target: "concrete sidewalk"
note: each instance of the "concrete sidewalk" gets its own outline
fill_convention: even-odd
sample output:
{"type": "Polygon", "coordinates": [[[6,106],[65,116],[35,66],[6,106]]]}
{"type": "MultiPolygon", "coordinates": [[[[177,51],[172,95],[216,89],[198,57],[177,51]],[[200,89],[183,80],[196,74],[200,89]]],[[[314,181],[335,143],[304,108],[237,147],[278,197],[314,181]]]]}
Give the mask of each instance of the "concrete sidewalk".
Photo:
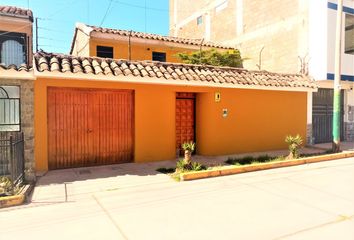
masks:
{"type": "MultiPolygon", "coordinates": [[[[176,184],[169,176],[157,172],[156,169],[163,167],[175,167],[176,160],[165,161],[146,163],[131,163],[92,167],[67,169],[50,171],[39,177],[31,199],[32,203],[39,203],[62,202],[83,198],[95,192],[128,188],[138,186],[142,186],[161,183],[176,184]]],[[[207,166],[213,166],[222,165],[230,157],[256,156],[263,155],[277,156],[289,154],[287,150],[280,150],[278,151],[271,151],[222,156],[211,157],[199,156],[193,156],[193,160],[201,163],[207,166]]],[[[300,153],[311,154],[324,152],[324,149],[308,148],[303,148],[300,153]]]]}

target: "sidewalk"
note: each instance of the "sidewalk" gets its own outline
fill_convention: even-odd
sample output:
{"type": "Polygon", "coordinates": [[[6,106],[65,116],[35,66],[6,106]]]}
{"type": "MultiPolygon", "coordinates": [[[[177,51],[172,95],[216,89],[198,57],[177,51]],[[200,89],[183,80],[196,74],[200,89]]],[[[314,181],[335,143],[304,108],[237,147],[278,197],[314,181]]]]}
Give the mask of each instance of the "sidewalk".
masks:
{"type": "MultiPolygon", "coordinates": [[[[175,166],[176,160],[163,161],[146,163],[131,163],[93,167],[67,169],[50,171],[37,179],[36,186],[32,195],[31,202],[37,204],[62,202],[76,200],[84,198],[94,193],[113,190],[131,188],[141,186],[165,183],[173,185],[178,183],[173,181],[170,177],[164,174],[157,172],[156,169],[163,167],[169,168],[175,166]]],[[[205,165],[210,166],[221,165],[229,157],[240,157],[248,155],[257,156],[266,154],[273,156],[285,155],[289,152],[286,150],[280,150],[278,151],[271,151],[263,152],[211,157],[200,156],[196,155],[192,159],[205,165]]],[[[326,151],[322,149],[312,148],[302,148],[301,153],[307,154],[320,153],[326,151]]]]}

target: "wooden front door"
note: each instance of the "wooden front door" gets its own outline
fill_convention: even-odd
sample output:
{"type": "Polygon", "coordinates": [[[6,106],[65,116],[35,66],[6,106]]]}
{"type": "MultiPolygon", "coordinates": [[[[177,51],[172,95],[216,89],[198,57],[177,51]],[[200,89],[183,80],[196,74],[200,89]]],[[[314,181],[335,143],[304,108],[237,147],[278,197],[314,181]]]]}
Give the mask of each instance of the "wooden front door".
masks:
{"type": "Polygon", "coordinates": [[[133,91],[127,90],[108,90],[86,89],[60,88],[48,88],[48,159],[49,169],[55,169],[77,167],[111,164],[130,162],[133,161],[133,118],[134,107],[133,98],[133,91]]]}
{"type": "MultiPolygon", "coordinates": [[[[177,151],[181,151],[181,144],[188,141],[192,141],[195,142],[195,93],[177,93],[176,98],[176,147],[177,151]]],[[[182,154],[182,152],[179,153],[182,154]]]]}

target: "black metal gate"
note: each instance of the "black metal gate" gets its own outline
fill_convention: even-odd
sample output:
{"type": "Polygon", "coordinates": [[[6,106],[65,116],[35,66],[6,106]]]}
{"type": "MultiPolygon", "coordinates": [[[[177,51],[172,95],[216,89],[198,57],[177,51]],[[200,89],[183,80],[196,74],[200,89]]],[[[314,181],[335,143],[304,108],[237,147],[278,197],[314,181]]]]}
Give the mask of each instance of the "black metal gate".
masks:
{"type": "MultiPolygon", "coordinates": [[[[312,111],[313,119],[313,133],[314,143],[324,143],[332,141],[332,128],[333,128],[332,124],[333,120],[332,121],[333,115],[333,89],[318,89],[318,92],[313,93],[313,107],[312,111]]],[[[344,92],[342,89],[341,96],[341,139],[343,139],[344,133],[344,92]]]]}
{"type": "Polygon", "coordinates": [[[21,183],[24,179],[24,136],[22,132],[0,132],[0,177],[3,176],[10,178],[12,182],[16,185],[21,183]]]}

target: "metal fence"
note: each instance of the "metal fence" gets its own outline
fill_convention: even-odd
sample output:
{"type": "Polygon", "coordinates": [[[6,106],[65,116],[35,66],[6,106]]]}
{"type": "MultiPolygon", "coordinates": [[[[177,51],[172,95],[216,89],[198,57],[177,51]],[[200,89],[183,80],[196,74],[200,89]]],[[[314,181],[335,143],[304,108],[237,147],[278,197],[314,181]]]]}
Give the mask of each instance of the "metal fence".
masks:
{"type": "Polygon", "coordinates": [[[24,136],[22,132],[0,132],[0,176],[5,176],[10,178],[15,185],[20,184],[24,179],[24,136]]]}

